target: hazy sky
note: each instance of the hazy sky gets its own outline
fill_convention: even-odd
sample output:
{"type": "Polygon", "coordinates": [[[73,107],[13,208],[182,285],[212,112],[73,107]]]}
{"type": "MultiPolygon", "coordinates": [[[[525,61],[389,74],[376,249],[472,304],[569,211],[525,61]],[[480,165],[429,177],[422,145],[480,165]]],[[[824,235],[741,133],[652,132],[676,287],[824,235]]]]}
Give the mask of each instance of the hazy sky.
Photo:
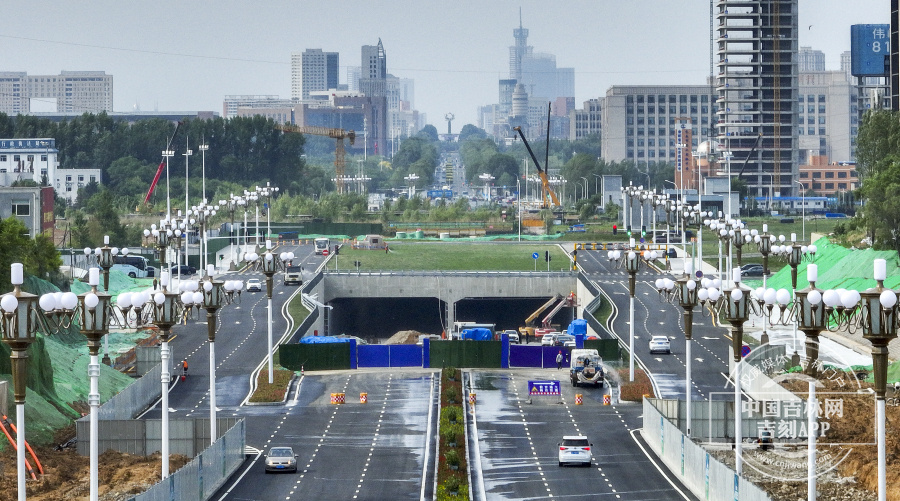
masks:
{"type": "MultiPolygon", "coordinates": [[[[264,94],[290,98],[290,53],[312,48],[340,52],[341,67],[360,65],[360,45],[374,45],[380,36],[387,54],[388,71],[396,76],[415,79],[415,105],[440,130],[446,130],[445,113],[455,113],[454,133],[466,123],[476,123],[476,106],[498,102],[498,79],[508,77],[508,57],[521,6],[524,27],[530,30],[528,41],[535,51],[555,54],[558,67],[575,67],[575,103],[602,96],[611,85],[646,84],[703,84],[709,72],[709,2],[698,0],[496,0],[292,1],[282,0],[201,2],[188,0],[62,2],[42,0],[7,0],[3,5],[0,38],[3,71],[25,71],[31,74],[57,74],[62,70],[102,70],[114,76],[114,110],[175,111],[213,110],[222,113],[222,100],[226,94],[264,94]]],[[[826,69],[839,69],[839,53],[850,49],[849,25],[889,23],[889,0],[799,0],[800,44],[826,52],[826,69]]]]}

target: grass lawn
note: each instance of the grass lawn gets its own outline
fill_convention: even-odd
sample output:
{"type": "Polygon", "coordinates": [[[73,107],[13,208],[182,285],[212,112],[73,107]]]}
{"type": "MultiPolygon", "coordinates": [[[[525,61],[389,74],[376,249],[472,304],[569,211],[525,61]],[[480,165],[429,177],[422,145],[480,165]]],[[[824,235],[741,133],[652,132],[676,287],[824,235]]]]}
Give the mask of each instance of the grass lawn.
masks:
{"type": "Polygon", "coordinates": [[[359,271],[426,271],[430,270],[461,271],[547,271],[547,263],[544,259],[545,252],[549,250],[551,258],[550,271],[570,270],[570,262],[565,253],[555,244],[529,242],[520,244],[507,243],[401,242],[390,241],[389,252],[374,250],[355,250],[346,245],[341,248],[340,253],[328,263],[328,270],[335,270],[335,261],[339,270],[356,270],[355,262],[360,262],[359,271]],[[533,259],[532,253],[538,253],[539,259],[533,259]]]}

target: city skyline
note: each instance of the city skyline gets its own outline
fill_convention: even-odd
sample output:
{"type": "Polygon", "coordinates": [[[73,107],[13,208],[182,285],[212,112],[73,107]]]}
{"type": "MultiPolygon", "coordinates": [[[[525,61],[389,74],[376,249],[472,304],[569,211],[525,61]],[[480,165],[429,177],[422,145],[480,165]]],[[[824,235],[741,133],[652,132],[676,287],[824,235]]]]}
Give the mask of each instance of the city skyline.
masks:
{"type": "MultiPolygon", "coordinates": [[[[274,2],[246,17],[246,5],[231,1],[220,2],[215,10],[171,1],[157,2],[152,10],[111,2],[78,6],[16,1],[6,9],[9,18],[21,20],[16,26],[37,26],[41,29],[0,28],[7,55],[2,71],[23,71],[33,74],[55,74],[61,71],[104,71],[115,78],[114,112],[131,112],[137,105],[141,110],[177,111],[206,110],[220,112],[225,94],[245,94],[291,96],[291,53],[317,48],[341,54],[343,80],[347,66],[354,66],[361,47],[382,38],[387,56],[387,71],[398,77],[416,80],[416,106],[438,130],[445,130],[444,113],[455,113],[454,132],[467,123],[477,124],[477,106],[498,102],[498,80],[508,77],[509,47],[514,44],[513,30],[519,27],[519,6],[530,44],[538,51],[555,55],[560,67],[575,67],[575,105],[603,95],[611,85],[702,85],[709,73],[709,3],[694,1],[641,0],[626,3],[574,1],[561,6],[533,1],[486,3],[467,0],[453,5],[426,5],[402,1],[366,3],[363,10],[348,2],[342,6],[274,2]],[[84,30],[103,18],[102,30],[84,30]]],[[[835,0],[799,1],[799,44],[825,53],[827,70],[839,70],[841,52],[850,49],[850,24],[889,23],[889,4],[885,1],[865,0],[851,4],[835,0]]],[[[39,111],[50,104],[35,102],[32,110],[39,111]]]]}

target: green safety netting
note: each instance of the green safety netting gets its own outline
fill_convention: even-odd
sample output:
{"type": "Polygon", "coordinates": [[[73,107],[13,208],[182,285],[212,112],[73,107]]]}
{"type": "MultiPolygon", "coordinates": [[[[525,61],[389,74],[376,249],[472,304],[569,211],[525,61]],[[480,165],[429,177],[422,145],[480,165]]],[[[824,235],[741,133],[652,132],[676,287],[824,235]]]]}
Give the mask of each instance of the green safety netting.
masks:
{"type": "MultiPolygon", "coordinates": [[[[807,288],[806,270],[808,265],[815,263],[818,268],[818,280],[815,286],[820,289],[835,289],[842,288],[861,292],[876,285],[873,277],[873,263],[875,259],[885,259],[887,266],[887,279],[884,287],[897,288],[900,284],[900,261],[896,251],[880,251],[869,249],[848,249],[831,242],[824,236],[815,242],[817,250],[814,260],[804,260],[798,267],[797,290],[807,288]]],[[[783,260],[770,257],[769,262],[770,270],[781,268],[766,280],[766,286],[777,289],[782,288],[791,290],[791,267],[783,260]]],[[[748,281],[748,285],[761,285],[761,280],[748,281]]]]}

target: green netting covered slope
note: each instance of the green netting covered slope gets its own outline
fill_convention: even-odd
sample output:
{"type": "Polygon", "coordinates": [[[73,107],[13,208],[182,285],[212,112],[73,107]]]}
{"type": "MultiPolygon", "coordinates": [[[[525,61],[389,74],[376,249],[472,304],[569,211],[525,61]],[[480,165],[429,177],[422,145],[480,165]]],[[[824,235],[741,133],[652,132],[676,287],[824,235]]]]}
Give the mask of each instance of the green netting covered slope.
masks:
{"type": "MultiPolygon", "coordinates": [[[[896,251],[878,251],[870,249],[851,250],[830,242],[824,237],[815,242],[817,249],[814,261],[804,260],[798,267],[797,290],[802,289],[808,286],[806,271],[808,265],[815,263],[818,268],[818,280],[815,285],[820,289],[843,289],[863,291],[876,285],[873,276],[873,263],[875,259],[885,259],[887,266],[887,279],[884,286],[896,289],[900,284],[900,261],[896,251]]],[[[791,269],[784,259],[769,258],[769,269],[776,269],[780,266],[780,270],[767,279],[766,287],[791,289],[791,269]]],[[[754,281],[753,284],[761,284],[761,281],[754,281]]]]}

